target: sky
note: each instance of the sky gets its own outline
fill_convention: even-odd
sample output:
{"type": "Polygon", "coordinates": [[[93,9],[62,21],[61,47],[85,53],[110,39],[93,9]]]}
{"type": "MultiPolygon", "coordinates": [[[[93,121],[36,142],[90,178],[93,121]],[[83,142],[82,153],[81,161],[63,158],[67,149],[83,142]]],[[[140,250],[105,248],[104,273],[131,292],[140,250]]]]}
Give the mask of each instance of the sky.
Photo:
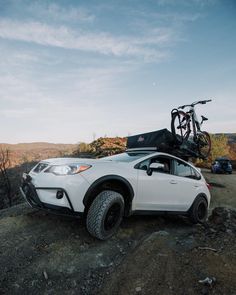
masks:
{"type": "Polygon", "coordinates": [[[198,100],[213,99],[211,103],[196,108],[197,114],[207,116],[209,120],[201,128],[211,133],[226,132],[236,132],[236,0],[230,0],[96,0],[84,1],[80,0],[70,1],[0,0],[0,142],[13,143],[43,141],[61,143],[91,142],[95,138],[102,137],[126,136],[166,128],[170,129],[170,113],[172,108],[198,100]]]}

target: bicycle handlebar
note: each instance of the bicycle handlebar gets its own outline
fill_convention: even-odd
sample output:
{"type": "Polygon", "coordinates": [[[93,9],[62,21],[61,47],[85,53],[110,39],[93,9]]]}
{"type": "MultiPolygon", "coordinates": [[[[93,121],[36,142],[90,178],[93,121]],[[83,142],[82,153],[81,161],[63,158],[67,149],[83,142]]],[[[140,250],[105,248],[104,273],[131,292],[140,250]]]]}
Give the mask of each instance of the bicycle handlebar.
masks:
{"type": "Polygon", "coordinates": [[[198,104],[207,104],[205,103],[210,102],[213,100],[209,99],[211,100],[204,100],[191,103],[193,104],[180,106],[179,105],[178,109],[184,109],[186,107],[193,107],[198,104]]]}

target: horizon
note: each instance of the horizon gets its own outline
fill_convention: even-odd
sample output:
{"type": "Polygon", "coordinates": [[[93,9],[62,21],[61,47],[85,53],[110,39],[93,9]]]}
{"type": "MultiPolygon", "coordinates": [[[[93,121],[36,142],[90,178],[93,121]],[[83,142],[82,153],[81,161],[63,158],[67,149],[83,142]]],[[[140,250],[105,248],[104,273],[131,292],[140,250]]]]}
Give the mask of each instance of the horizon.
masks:
{"type": "MultiPolygon", "coordinates": [[[[81,143],[84,143],[89,144],[93,141],[87,142],[80,141],[76,142],[69,142],[67,143],[63,142],[59,142],[41,141],[34,141],[30,142],[18,142],[14,143],[0,142],[0,145],[9,145],[32,144],[46,144],[63,145],[77,145],[81,143]]],[[[210,133],[210,135],[227,135],[225,136],[231,135],[235,135],[236,137],[236,132],[225,133],[221,133],[215,132],[217,133],[210,133]]],[[[126,138],[129,136],[125,136],[121,137],[120,136],[110,137],[107,136],[105,137],[102,136],[95,139],[96,140],[100,138],[115,138],[117,137],[122,138],[126,138]]],[[[137,134],[133,134],[135,135],[139,135],[138,132],[137,134]]],[[[152,132],[157,130],[152,130],[154,131],[149,131],[152,132]]]]}
{"type": "Polygon", "coordinates": [[[181,0],[177,2],[172,0],[160,0],[136,1],[128,0],[122,3],[105,0],[97,2],[93,0],[87,3],[80,1],[42,1],[13,0],[0,3],[0,48],[1,52],[0,69],[0,141],[10,144],[40,142],[70,144],[81,142],[91,143],[95,137],[123,137],[165,128],[170,129],[170,111],[180,105],[203,99],[213,99],[212,103],[197,107],[196,112],[209,118],[202,128],[210,133],[236,133],[235,101],[236,87],[235,79],[236,73],[236,3],[232,0],[181,0]]]}

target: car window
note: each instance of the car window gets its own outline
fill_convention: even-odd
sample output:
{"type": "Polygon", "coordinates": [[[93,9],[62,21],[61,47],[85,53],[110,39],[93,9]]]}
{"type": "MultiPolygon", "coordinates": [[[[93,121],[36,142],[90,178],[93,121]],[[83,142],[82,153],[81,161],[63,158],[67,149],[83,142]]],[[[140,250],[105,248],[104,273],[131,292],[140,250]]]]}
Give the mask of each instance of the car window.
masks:
{"type": "Polygon", "coordinates": [[[175,160],[175,172],[174,174],[178,176],[189,178],[196,179],[200,179],[201,177],[199,173],[189,165],[184,162],[183,162],[179,160],[175,160]]]}
{"type": "Polygon", "coordinates": [[[151,158],[147,159],[144,161],[140,163],[139,162],[138,169],[143,170],[147,170],[150,164],[150,159],[151,158]]]}
{"type": "Polygon", "coordinates": [[[155,157],[147,159],[139,163],[135,168],[142,170],[147,170],[150,164],[153,163],[159,163],[164,165],[164,167],[163,168],[153,169],[153,172],[166,173],[170,173],[171,169],[171,159],[163,156],[157,156],[159,157],[155,157]]]}

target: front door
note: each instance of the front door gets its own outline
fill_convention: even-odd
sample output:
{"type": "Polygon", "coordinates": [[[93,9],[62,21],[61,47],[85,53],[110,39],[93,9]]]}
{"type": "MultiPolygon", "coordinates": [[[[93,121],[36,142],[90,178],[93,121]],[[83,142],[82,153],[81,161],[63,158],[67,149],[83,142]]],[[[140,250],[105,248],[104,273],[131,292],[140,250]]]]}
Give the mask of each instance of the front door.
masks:
{"type": "Polygon", "coordinates": [[[174,197],[174,194],[173,194],[175,183],[172,183],[171,172],[172,161],[170,157],[159,156],[148,159],[141,163],[138,168],[138,186],[137,197],[134,210],[138,210],[159,211],[169,210],[174,197]],[[147,175],[147,170],[149,166],[153,162],[164,164],[164,168],[153,170],[151,175],[147,175]]]}

